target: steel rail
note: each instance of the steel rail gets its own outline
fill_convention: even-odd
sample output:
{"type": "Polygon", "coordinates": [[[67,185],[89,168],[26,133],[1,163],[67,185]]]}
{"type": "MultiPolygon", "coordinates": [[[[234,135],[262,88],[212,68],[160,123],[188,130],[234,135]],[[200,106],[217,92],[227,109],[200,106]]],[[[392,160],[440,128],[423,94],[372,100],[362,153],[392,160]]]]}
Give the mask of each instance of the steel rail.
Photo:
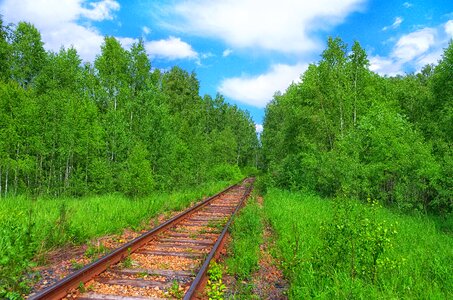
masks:
{"type": "Polygon", "coordinates": [[[117,249],[101,258],[87,265],[81,269],[75,272],[49,287],[29,296],[28,300],[39,300],[43,299],[48,300],[61,299],[67,295],[71,290],[78,287],[81,283],[85,283],[106,270],[111,266],[117,263],[147,243],[156,235],[165,229],[181,221],[192,213],[202,208],[219,196],[238,186],[240,184],[235,184],[197,204],[185,211],[170,219],[117,249]]]}
{"type": "Polygon", "coordinates": [[[221,249],[227,235],[229,227],[232,222],[235,215],[239,209],[243,206],[244,202],[250,194],[253,188],[254,179],[250,184],[246,191],[241,198],[239,203],[230,217],[221,234],[218,238],[212,249],[197,274],[191,285],[184,296],[183,300],[188,300],[197,298],[196,292],[201,290],[206,282],[206,275],[209,265],[212,260],[218,253],[221,249]]]}

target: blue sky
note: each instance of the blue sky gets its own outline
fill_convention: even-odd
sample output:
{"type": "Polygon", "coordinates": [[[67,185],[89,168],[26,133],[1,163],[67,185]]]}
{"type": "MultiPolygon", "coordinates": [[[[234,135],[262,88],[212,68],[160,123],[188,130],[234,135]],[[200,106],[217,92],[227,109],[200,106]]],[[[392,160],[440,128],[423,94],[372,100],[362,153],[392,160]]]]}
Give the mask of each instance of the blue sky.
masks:
{"type": "Polygon", "coordinates": [[[177,0],[159,1],[143,0],[135,1],[113,0],[1,0],[0,11],[6,23],[24,21],[32,22],[40,31],[47,50],[58,51],[61,45],[74,46],[84,61],[92,61],[99,52],[104,35],[116,36],[126,49],[139,38],[143,38],[153,67],[165,70],[177,65],[190,72],[195,71],[200,81],[200,93],[214,96],[219,91],[230,102],[248,110],[257,124],[262,124],[265,106],[277,90],[284,91],[291,82],[297,81],[310,63],[318,61],[323,50],[328,36],[340,36],[349,46],[357,39],[368,53],[371,69],[379,74],[392,76],[420,70],[426,63],[436,63],[453,35],[453,0],[402,1],[354,0],[280,0],[276,1],[260,0],[177,0]]]}

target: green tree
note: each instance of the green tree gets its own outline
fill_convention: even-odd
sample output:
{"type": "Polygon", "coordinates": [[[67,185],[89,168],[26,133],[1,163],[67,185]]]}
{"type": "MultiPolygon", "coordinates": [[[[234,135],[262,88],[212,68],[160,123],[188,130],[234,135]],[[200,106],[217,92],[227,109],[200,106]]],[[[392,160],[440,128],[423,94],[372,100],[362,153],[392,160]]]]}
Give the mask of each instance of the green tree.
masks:
{"type": "Polygon", "coordinates": [[[12,78],[22,86],[25,87],[30,85],[46,63],[46,53],[43,47],[43,43],[39,32],[32,24],[24,22],[19,22],[12,34],[11,53],[11,68],[12,78]]]}

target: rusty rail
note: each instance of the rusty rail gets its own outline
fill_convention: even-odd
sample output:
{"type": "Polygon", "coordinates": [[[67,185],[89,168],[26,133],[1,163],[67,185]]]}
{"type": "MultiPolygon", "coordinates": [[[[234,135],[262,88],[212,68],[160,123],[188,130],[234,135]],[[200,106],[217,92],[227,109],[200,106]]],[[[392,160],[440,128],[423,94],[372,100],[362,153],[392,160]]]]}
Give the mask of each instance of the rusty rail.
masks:
{"type": "MultiPolygon", "coordinates": [[[[162,231],[175,224],[181,221],[192,213],[202,208],[214,199],[239,185],[237,184],[231,186],[198,204],[181,213],[149,231],[137,238],[127,243],[96,261],[71,274],[62,280],[47,288],[30,296],[28,299],[33,300],[39,300],[43,299],[47,300],[60,299],[66,296],[70,290],[77,288],[81,283],[85,283],[94,277],[103,272],[111,266],[117,263],[147,243],[155,236],[162,231]]],[[[208,257],[209,260],[205,268],[204,263],[202,269],[205,275],[207,267],[215,252],[211,251],[208,257]]],[[[221,235],[224,236],[231,221],[231,217],[227,225],[221,235]]],[[[215,245],[218,248],[220,241],[218,240],[215,245]]],[[[244,194],[241,204],[245,198],[246,198],[244,194]]],[[[236,209],[234,213],[239,209],[240,205],[236,209]]],[[[251,187],[247,193],[250,193],[251,187]]]]}
{"type": "Polygon", "coordinates": [[[195,292],[201,290],[205,284],[206,280],[206,274],[210,263],[214,257],[218,254],[221,249],[228,231],[229,227],[232,222],[235,215],[239,209],[243,206],[244,202],[250,194],[253,188],[253,181],[250,184],[233,213],[224,227],[221,234],[218,238],[212,249],[203,264],[199,271],[185,295],[183,299],[188,300],[192,299],[197,296],[195,292]]]}

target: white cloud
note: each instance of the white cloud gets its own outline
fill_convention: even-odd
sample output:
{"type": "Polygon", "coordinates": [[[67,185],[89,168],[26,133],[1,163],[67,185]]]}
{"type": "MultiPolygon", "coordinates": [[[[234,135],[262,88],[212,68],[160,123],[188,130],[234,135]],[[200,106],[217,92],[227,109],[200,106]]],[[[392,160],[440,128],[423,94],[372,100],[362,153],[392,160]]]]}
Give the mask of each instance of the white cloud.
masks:
{"type": "Polygon", "coordinates": [[[453,38],[453,20],[449,20],[444,26],[445,32],[450,36],[448,37],[453,38]]]}
{"type": "Polygon", "coordinates": [[[142,29],[142,31],[144,35],[148,35],[151,31],[152,30],[148,27],[147,26],[143,26],[142,29]]]}
{"type": "Polygon", "coordinates": [[[220,39],[233,47],[248,48],[257,48],[289,53],[297,53],[317,49],[323,44],[311,36],[313,33],[320,30],[326,30],[342,22],[352,12],[359,11],[365,0],[328,0],[306,1],[283,0],[277,1],[247,0],[214,1],[210,0],[193,0],[191,1],[180,1],[165,8],[156,6],[154,10],[163,18],[169,18],[167,22],[163,21],[161,23],[169,27],[205,37],[212,37],[220,39]]]}
{"type": "Polygon", "coordinates": [[[371,56],[369,57],[370,65],[370,70],[377,73],[381,75],[386,75],[390,76],[401,75],[405,72],[402,71],[402,64],[398,62],[391,58],[386,58],[379,56],[371,56]]]}
{"type": "Polygon", "coordinates": [[[404,19],[401,17],[396,17],[394,23],[390,26],[386,26],[381,29],[384,31],[391,29],[396,29],[400,26],[404,19]]]}
{"type": "Polygon", "coordinates": [[[113,11],[117,11],[121,8],[120,7],[119,3],[113,0],[101,0],[103,1],[89,3],[90,9],[81,8],[81,14],[85,17],[92,20],[99,21],[105,20],[109,20],[113,19],[113,15],[110,13],[113,11]]]}
{"type": "Polygon", "coordinates": [[[248,104],[257,107],[265,107],[268,102],[272,100],[273,96],[276,91],[285,91],[289,84],[299,81],[301,75],[307,68],[306,64],[287,65],[281,64],[272,65],[270,72],[256,76],[245,76],[229,78],[222,81],[218,90],[227,97],[231,98],[240,102],[248,104]]]}
{"type": "Polygon", "coordinates": [[[97,21],[107,20],[113,18],[112,12],[119,10],[120,6],[117,1],[109,0],[104,0],[96,2],[89,2],[82,0],[25,0],[19,1],[11,0],[7,0],[0,4],[0,10],[7,22],[17,23],[21,21],[25,21],[30,22],[37,27],[41,34],[47,50],[58,51],[62,45],[66,47],[74,46],[83,60],[88,61],[92,61],[98,52],[103,41],[103,37],[96,28],[94,28],[89,25],[80,25],[76,22],[81,18],[86,18],[97,21]]]}
{"type": "Polygon", "coordinates": [[[408,62],[421,55],[428,51],[435,42],[435,36],[436,30],[432,28],[425,28],[420,30],[410,33],[401,37],[398,41],[393,50],[392,56],[399,60],[403,62],[408,62]]]}
{"type": "Polygon", "coordinates": [[[233,50],[229,49],[225,49],[222,54],[223,57],[226,57],[230,55],[231,53],[232,55],[233,50]]]}
{"type": "Polygon", "coordinates": [[[123,48],[127,49],[131,49],[131,48],[133,44],[138,42],[138,39],[127,37],[117,37],[115,38],[119,41],[123,48]]]}
{"type": "Polygon", "coordinates": [[[441,58],[443,53],[443,49],[442,48],[438,48],[425,54],[416,59],[415,65],[419,71],[420,70],[426,65],[429,64],[436,64],[441,58]]]}
{"type": "Polygon", "coordinates": [[[186,58],[198,58],[198,53],[194,51],[192,47],[187,43],[178,38],[170,36],[168,39],[164,39],[156,41],[149,41],[145,43],[145,47],[150,56],[155,57],[160,57],[172,60],[186,58]]]}
{"type": "Polygon", "coordinates": [[[263,131],[263,125],[261,124],[255,124],[256,133],[261,134],[263,131]]]}
{"type": "Polygon", "coordinates": [[[207,59],[212,57],[216,57],[214,56],[216,55],[210,52],[206,52],[208,53],[202,53],[201,56],[202,59],[207,59]]]}
{"type": "Polygon", "coordinates": [[[453,35],[453,19],[437,27],[429,28],[424,28],[407,34],[400,37],[395,44],[392,51],[388,57],[375,56],[370,55],[370,70],[382,75],[387,75],[392,76],[405,74],[405,71],[416,72],[420,71],[426,64],[436,64],[441,58],[445,48],[453,35]]]}
{"type": "Polygon", "coordinates": [[[413,4],[409,2],[404,2],[403,5],[405,8],[409,8],[413,6],[413,4]]]}

